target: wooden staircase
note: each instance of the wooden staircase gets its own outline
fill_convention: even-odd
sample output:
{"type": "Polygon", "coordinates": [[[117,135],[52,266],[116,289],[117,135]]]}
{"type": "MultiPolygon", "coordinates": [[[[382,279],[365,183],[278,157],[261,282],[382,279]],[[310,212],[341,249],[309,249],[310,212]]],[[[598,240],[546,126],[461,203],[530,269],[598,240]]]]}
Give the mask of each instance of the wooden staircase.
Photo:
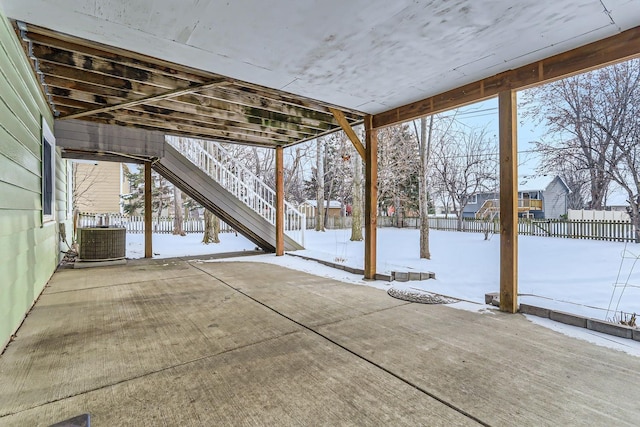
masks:
{"type": "MultiPolygon", "coordinates": [[[[184,192],[258,246],[269,252],[275,252],[275,191],[268,186],[234,158],[217,142],[165,136],[162,132],[137,129],[78,120],[55,120],[56,145],[61,148],[63,158],[124,162],[133,161],[139,162],[151,161],[154,169],[184,192]]],[[[285,201],[285,251],[303,249],[306,224],[305,215],[285,201]]]]}
{"type": "MultiPolygon", "coordinates": [[[[475,214],[475,219],[483,219],[491,221],[497,217],[499,217],[500,209],[500,199],[487,199],[475,214]]],[[[517,209],[519,213],[526,213],[528,214],[532,211],[538,211],[542,210],[542,200],[525,198],[523,199],[518,199],[518,207],[517,209]]]]}
{"type": "Polygon", "coordinates": [[[482,219],[490,221],[497,217],[499,217],[500,207],[499,199],[487,199],[480,208],[475,214],[475,219],[482,219]]]}
{"type": "MultiPolygon", "coordinates": [[[[153,169],[179,188],[185,193],[209,210],[244,236],[266,251],[275,252],[275,226],[240,200],[229,191],[200,169],[171,145],[167,144],[165,148],[164,156],[153,163],[153,169]]],[[[285,250],[289,251],[303,249],[302,245],[285,234],[285,250]]]]}

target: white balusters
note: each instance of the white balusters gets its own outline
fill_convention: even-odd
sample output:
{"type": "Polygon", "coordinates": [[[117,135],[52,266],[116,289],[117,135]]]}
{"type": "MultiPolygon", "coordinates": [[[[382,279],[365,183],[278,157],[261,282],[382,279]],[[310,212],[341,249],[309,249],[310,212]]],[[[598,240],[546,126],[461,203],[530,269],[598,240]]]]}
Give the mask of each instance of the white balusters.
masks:
{"type": "MultiPolygon", "coordinates": [[[[238,162],[218,143],[214,141],[205,141],[179,137],[166,136],[167,142],[179,151],[200,169],[221,185],[228,191],[272,224],[275,225],[275,191],[267,185],[264,181],[238,162]]],[[[304,233],[306,225],[305,215],[299,211],[292,205],[285,201],[285,233],[304,247],[304,233]]]]}

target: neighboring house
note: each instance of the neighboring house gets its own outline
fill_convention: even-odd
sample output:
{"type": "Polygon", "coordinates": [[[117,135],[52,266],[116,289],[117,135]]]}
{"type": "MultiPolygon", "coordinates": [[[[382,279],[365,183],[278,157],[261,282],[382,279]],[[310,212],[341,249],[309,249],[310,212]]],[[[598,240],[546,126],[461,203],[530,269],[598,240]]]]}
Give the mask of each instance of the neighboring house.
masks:
{"type": "MultiPolygon", "coordinates": [[[[537,177],[520,177],[518,189],[518,208],[519,216],[541,219],[557,219],[567,214],[568,203],[567,198],[571,190],[559,176],[546,175],[537,177]]],[[[483,192],[473,196],[463,211],[463,217],[470,218],[491,216],[499,211],[499,192],[483,192]]]]}
{"type": "Polygon", "coordinates": [[[73,185],[74,207],[81,212],[94,213],[118,213],[122,212],[121,201],[120,195],[129,193],[128,184],[123,172],[124,164],[113,162],[81,162],[73,161],[73,185]]]}
{"type": "MultiPolygon", "coordinates": [[[[316,217],[317,205],[317,200],[307,200],[299,205],[298,209],[305,214],[307,218],[316,217]]],[[[341,202],[332,199],[329,203],[329,210],[328,215],[332,217],[338,217],[342,216],[342,206],[341,202]]],[[[326,209],[326,200],[323,205],[326,209]]]]}
{"type": "Polygon", "coordinates": [[[611,211],[617,211],[626,213],[628,212],[629,204],[628,195],[621,187],[616,184],[611,184],[609,191],[606,197],[605,205],[605,209],[611,211]]]}

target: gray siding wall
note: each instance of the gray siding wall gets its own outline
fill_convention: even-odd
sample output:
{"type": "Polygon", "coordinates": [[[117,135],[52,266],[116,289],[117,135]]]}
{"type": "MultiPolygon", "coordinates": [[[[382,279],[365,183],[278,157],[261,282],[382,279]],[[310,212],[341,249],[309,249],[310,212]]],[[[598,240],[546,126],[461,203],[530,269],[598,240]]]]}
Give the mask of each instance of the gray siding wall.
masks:
{"type": "Polygon", "coordinates": [[[463,212],[463,217],[467,218],[471,218],[475,217],[475,213],[480,209],[486,200],[499,198],[499,194],[495,193],[484,193],[477,195],[477,203],[473,204],[469,204],[463,209],[462,214],[463,212]]]}
{"type": "Polygon", "coordinates": [[[567,214],[567,200],[568,190],[557,176],[543,193],[543,201],[544,217],[547,219],[558,219],[563,215],[567,214]]]}

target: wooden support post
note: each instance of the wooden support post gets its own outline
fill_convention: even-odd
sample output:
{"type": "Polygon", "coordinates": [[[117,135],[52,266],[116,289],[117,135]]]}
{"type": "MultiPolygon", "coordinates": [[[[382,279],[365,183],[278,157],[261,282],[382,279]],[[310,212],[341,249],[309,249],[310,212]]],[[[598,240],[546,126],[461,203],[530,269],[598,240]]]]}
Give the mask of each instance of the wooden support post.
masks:
{"type": "Polygon", "coordinates": [[[517,132],[516,91],[508,90],[499,93],[499,152],[500,176],[500,310],[512,313],[518,312],[518,270],[518,192],[517,169],[517,132]]]}
{"type": "Polygon", "coordinates": [[[275,148],[276,152],[276,227],[276,256],[280,256],[284,255],[284,176],[283,147],[279,146],[275,148]]]}
{"type": "Polygon", "coordinates": [[[367,115],[365,118],[365,204],[364,212],[365,220],[365,244],[364,279],[374,280],[376,273],[376,262],[377,256],[376,252],[377,238],[377,192],[378,188],[377,175],[378,166],[377,163],[377,153],[378,141],[377,130],[372,128],[372,122],[373,116],[367,115]]]}
{"type": "Polygon", "coordinates": [[[144,181],[145,189],[144,194],[145,198],[144,207],[144,226],[145,248],[145,258],[153,258],[152,243],[152,193],[151,162],[145,162],[144,169],[144,174],[145,178],[144,181]]]}

